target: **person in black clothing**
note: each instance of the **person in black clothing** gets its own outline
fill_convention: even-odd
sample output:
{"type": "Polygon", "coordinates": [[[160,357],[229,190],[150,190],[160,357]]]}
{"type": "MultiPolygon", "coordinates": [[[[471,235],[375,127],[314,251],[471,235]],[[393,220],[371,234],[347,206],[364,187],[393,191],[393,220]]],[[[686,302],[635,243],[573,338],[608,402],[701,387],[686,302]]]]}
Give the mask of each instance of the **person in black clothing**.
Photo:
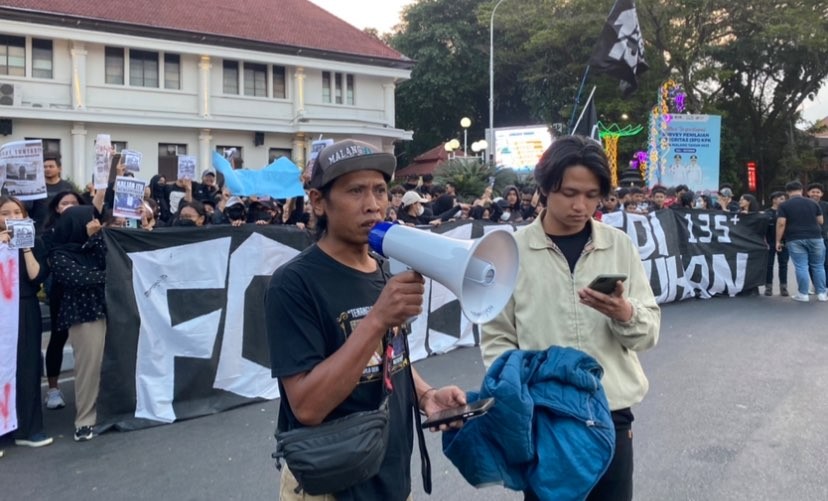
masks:
{"type": "Polygon", "coordinates": [[[787,247],[783,244],[782,250],[778,252],[775,244],[776,234],[776,229],[778,214],[778,207],[785,201],[786,197],[784,192],[778,191],[771,194],[772,205],[765,212],[769,217],[766,235],[766,241],[768,245],[768,253],[766,281],[764,296],[773,296],[773,279],[774,263],[778,261],[778,276],[780,295],[785,297],[789,295],[787,288],[788,266],[789,257],[787,247]]]}
{"type": "Polygon", "coordinates": [[[203,203],[209,201],[214,202],[218,195],[219,189],[216,180],[216,173],[207,169],[202,175],[202,181],[194,191],[193,196],[195,200],[203,203]]]}
{"type": "Polygon", "coordinates": [[[159,211],[156,215],[156,219],[166,224],[168,224],[171,218],[165,190],[166,182],[165,176],[161,175],[156,175],[151,178],[149,183],[150,191],[150,198],[155,201],[159,211]]]}
{"type": "MultiPolygon", "coordinates": [[[[63,293],[62,286],[49,275],[45,280],[44,284],[49,300],[49,309],[51,322],[49,342],[47,347],[45,364],[48,386],[46,401],[46,407],[53,410],[63,408],[65,403],[62,393],[59,388],[58,382],[63,360],[63,350],[68,338],[68,329],[58,329],[56,323],[63,293]]],[[[87,204],[85,199],[73,191],[65,191],[56,195],[49,204],[49,209],[42,236],[47,253],[52,247],[54,229],[62,213],[70,207],[87,204]]]]}
{"type": "Polygon", "coordinates": [[[435,224],[440,224],[440,219],[434,219],[433,213],[425,205],[429,202],[415,191],[407,191],[403,197],[400,211],[398,213],[398,219],[403,223],[412,226],[435,224]]]}
{"type": "MultiPolygon", "coordinates": [[[[44,432],[40,382],[42,375],[42,321],[37,293],[42,282],[48,271],[45,265],[45,250],[41,239],[37,238],[34,248],[18,249],[19,289],[19,301],[16,378],[16,410],[18,426],[16,431],[12,432],[15,444],[19,446],[40,447],[51,444],[54,440],[44,432]]],[[[5,224],[6,219],[23,219],[28,217],[24,204],[14,197],[0,195],[0,244],[8,244],[12,237],[5,224]]],[[[10,437],[0,437],[0,450],[10,437]]]]}
{"type": "MultiPolygon", "coordinates": [[[[56,325],[60,329],[68,329],[75,359],[75,393],[76,409],[74,441],[87,441],[94,437],[93,427],[96,422],[96,407],[106,331],[105,272],[105,246],[99,232],[101,228],[100,213],[94,206],[76,206],[64,211],[55,229],[54,246],[49,255],[49,262],[55,280],[63,286],[63,295],[56,325]]],[[[94,200],[97,208],[103,205],[103,190],[98,190],[94,200]]]]}
{"type": "MultiPolygon", "coordinates": [[[[411,489],[410,466],[413,443],[413,413],[417,407],[427,415],[466,403],[464,392],[455,386],[434,389],[420,377],[411,365],[405,340],[408,318],[421,313],[424,288],[423,277],[412,270],[388,278],[378,258],[369,253],[368,237],[372,227],[383,219],[388,202],[387,186],[396,164],[394,155],[380,152],[370,144],[347,139],[327,147],[316,158],[310,183],[310,203],[317,219],[318,242],[278,269],[272,277],[265,296],[266,326],[273,377],[278,377],[281,396],[280,422],[284,420],[287,430],[315,425],[360,411],[375,410],[381,401],[383,379],[380,370],[384,356],[389,356],[392,388],[390,395],[389,443],[378,475],[334,495],[338,501],[403,501],[409,497],[411,489]]],[[[280,499],[284,501],[307,499],[297,488],[297,481],[286,465],[282,468],[280,499]]]]}
{"type": "MultiPolygon", "coordinates": [[[[823,183],[812,183],[808,185],[807,190],[808,197],[819,205],[823,214],[823,222],[821,226],[823,240],[827,250],[828,250],[828,202],[824,201],[823,198],[825,190],[823,183]]],[[[825,264],[826,274],[828,277],[828,251],[826,251],[825,264]]]]}
{"type": "Polygon", "coordinates": [[[42,231],[49,213],[49,205],[53,198],[59,193],[67,191],[75,191],[75,187],[70,182],[66,181],[61,178],[62,167],[60,154],[53,152],[45,152],[43,161],[44,169],[44,175],[47,193],[47,198],[24,203],[29,215],[35,222],[36,229],[38,232],[42,231]]]}
{"type": "Polygon", "coordinates": [[[791,297],[796,301],[809,302],[808,292],[810,280],[812,276],[818,300],[822,302],[828,302],[828,289],[826,289],[826,275],[824,264],[826,251],[821,228],[824,221],[822,210],[816,202],[802,196],[803,188],[800,182],[792,181],[785,186],[790,199],[779,206],[778,213],[776,235],[776,251],[781,251],[784,238],[795,268],[798,292],[791,297]]]}

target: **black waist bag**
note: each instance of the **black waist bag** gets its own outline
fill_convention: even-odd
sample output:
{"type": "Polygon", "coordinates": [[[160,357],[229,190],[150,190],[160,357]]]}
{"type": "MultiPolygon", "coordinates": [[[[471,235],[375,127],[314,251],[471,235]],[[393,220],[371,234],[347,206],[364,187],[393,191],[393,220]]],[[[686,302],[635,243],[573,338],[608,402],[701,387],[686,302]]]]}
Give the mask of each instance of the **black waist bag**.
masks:
{"type": "Polygon", "coordinates": [[[283,458],[298,482],[300,489],[311,495],[321,495],[342,491],[371,478],[378,473],[384,459],[389,436],[389,423],[388,400],[387,395],[377,410],[356,413],[315,426],[276,432],[277,448],[274,458],[283,458]]]}

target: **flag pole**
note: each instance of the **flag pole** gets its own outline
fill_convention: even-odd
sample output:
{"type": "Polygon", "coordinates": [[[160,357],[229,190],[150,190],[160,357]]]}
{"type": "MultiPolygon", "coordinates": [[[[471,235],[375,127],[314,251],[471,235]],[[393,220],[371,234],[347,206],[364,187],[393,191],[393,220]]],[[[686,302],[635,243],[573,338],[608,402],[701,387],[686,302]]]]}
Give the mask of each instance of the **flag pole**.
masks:
{"type": "MultiPolygon", "coordinates": [[[[571,135],[577,126],[576,124],[573,128],[573,121],[575,117],[582,93],[589,74],[590,66],[591,65],[587,65],[581,81],[580,86],[576,95],[575,101],[569,124],[569,134],[571,135]]],[[[581,115],[583,115],[583,109],[581,115]]],[[[580,118],[577,120],[580,121],[580,118]]],[[[594,93],[594,87],[593,90],[594,93]]]]}
{"type": "Polygon", "coordinates": [[[594,96],[597,86],[593,86],[588,98],[578,118],[578,119],[573,128],[570,129],[570,135],[572,135],[577,129],[585,113],[589,106],[589,104],[592,100],[594,96]]]}

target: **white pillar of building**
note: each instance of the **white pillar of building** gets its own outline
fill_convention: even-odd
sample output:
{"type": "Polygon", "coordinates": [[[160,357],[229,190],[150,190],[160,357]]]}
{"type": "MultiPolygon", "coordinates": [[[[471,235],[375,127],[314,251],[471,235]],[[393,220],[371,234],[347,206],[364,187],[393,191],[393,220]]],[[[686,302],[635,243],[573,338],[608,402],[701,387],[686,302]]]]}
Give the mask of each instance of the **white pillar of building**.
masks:
{"type": "Polygon", "coordinates": [[[304,108],[304,93],[305,73],[303,67],[297,67],[294,72],[294,83],[295,91],[293,97],[294,113],[294,117],[299,117],[303,115],[305,111],[304,108]]]}
{"type": "Polygon", "coordinates": [[[70,179],[82,190],[91,179],[91,169],[89,169],[90,176],[87,176],[86,159],[86,141],[87,131],[84,123],[74,123],[71,130],[72,142],[72,161],[71,172],[68,173],[64,171],[64,177],[68,174],[70,179]]]}
{"type": "Polygon", "coordinates": [[[393,127],[395,123],[395,91],[396,85],[392,82],[383,84],[384,98],[384,119],[386,126],[393,127]]]}
{"type": "Polygon", "coordinates": [[[301,169],[304,169],[306,162],[306,144],[305,137],[304,133],[300,132],[295,135],[293,140],[292,157],[293,162],[301,169]]]}
{"type": "Polygon", "coordinates": [[[209,56],[201,56],[199,64],[199,115],[205,118],[210,116],[211,110],[211,99],[210,76],[212,66],[211,61],[209,56]]]}
{"type": "Polygon", "coordinates": [[[200,173],[212,167],[212,151],[211,142],[212,138],[210,129],[201,129],[199,136],[199,155],[198,159],[199,167],[199,173],[197,173],[196,179],[200,180],[200,173]]]}
{"type": "Polygon", "coordinates": [[[80,110],[85,109],[86,105],[87,86],[86,85],[86,69],[87,53],[84,42],[72,41],[70,50],[72,67],[72,105],[74,109],[80,110]]]}

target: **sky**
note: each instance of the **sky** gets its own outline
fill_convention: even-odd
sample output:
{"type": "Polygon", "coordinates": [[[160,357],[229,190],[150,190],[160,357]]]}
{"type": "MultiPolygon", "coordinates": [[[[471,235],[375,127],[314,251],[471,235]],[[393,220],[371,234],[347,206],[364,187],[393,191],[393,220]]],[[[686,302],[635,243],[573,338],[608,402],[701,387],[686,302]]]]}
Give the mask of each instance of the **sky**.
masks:
{"type": "Polygon", "coordinates": [[[390,32],[399,21],[401,11],[404,6],[413,2],[413,0],[310,0],[310,1],[349,23],[361,29],[368,28],[375,28],[381,33],[390,32]]]}
{"type": "MultiPolygon", "coordinates": [[[[404,6],[414,2],[414,0],[309,0],[349,23],[361,29],[368,28],[375,28],[381,33],[390,32],[399,21],[401,11],[404,6]]],[[[815,101],[806,100],[803,104],[803,117],[808,122],[814,122],[828,116],[828,82],[827,80],[816,97],[815,101]]]]}

